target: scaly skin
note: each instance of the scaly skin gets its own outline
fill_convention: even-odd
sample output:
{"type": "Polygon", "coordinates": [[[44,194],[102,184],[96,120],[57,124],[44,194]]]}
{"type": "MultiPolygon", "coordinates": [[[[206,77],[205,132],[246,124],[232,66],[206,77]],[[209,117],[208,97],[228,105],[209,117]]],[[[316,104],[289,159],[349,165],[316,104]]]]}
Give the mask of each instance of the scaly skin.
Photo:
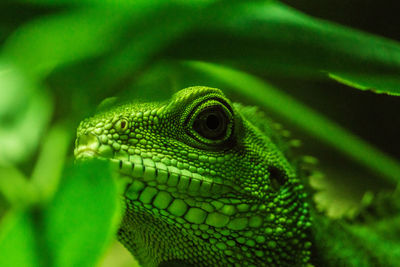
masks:
{"type": "Polygon", "coordinates": [[[119,239],[144,266],[305,266],[397,266],[400,261],[400,189],[379,195],[352,220],[333,220],[316,212],[313,204],[304,192],[302,182],[311,192],[306,179],[311,173],[290,156],[289,143],[281,137],[286,133],[255,108],[247,107],[229,101],[220,90],[203,87],[191,87],[176,93],[169,102],[161,103],[132,103],[112,108],[82,122],[78,129],[75,153],[77,158],[94,158],[109,161],[127,185],[124,195],[126,209],[119,233],[119,239]]]}
{"type": "Polygon", "coordinates": [[[109,161],[127,185],[124,195],[125,214],[119,233],[119,239],[144,266],[353,266],[397,266],[400,261],[400,188],[391,194],[378,195],[354,220],[333,220],[316,212],[313,204],[305,193],[302,184],[311,192],[306,179],[311,173],[290,156],[289,143],[283,137],[286,133],[255,108],[242,106],[227,99],[220,90],[206,87],[191,87],[178,92],[166,103],[130,103],[104,111],[82,122],[78,129],[75,152],[77,158],[94,158],[109,161]]]}
{"type": "Polygon", "coordinates": [[[287,147],[280,139],[274,126],[258,110],[230,102],[220,90],[206,87],[192,87],[180,91],[174,95],[170,101],[163,103],[130,103],[110,109],[82,122],[79,126],[75,154],[78,158],[94,157],[108,160],[114,164],[121,176],[129,181],[124,195],[126,206],[125,215],[119,233],[119,239],[138,260],[142,266],[187,266],[300,266],[307,265],[310,259],[310,213],[305,193],[294,168],[287,156],[287,147]]]}

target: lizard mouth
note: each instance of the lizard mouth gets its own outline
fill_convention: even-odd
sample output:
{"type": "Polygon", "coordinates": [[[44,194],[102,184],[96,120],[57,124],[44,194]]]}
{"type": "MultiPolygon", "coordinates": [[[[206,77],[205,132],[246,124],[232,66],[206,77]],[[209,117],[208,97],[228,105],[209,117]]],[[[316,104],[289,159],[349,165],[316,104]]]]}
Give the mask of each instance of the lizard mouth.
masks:
{"type": "Polygon", "coordinates": [[[74,155],[77,160],[82,159],[90,158],[94,158],[99,155],[98,154],[97,151],[89,148],[81,148],[75,151],[74,150],[74,155]]]}
{"type": "Polygon", "coordinates": [[[215,182],[209,178],[196,173],[193,173],[186,170],[181,170],[173,166],[168,166],[160,162],[155,162],[149,159],[144,159],[137,155],[132,161],[122,160],[113,158],[109,159],[100,157],[96,159],[108,161],[111,165],[113,170],[117,172],[122,176],[131,178],[132,182],[127,189],[127,193],[134,193],[137,189],[148,186],[156,188],[163,191],[194,196],[198,196],[207,197],[224,194],[235,191],[234,190],[233,186],[228,185],[215,182]]]}
{"type": "Polygon", "coordinates": [[[118,173],[117,182],[119,191],[123,197],[131,203],[135,203],[143,208],[148,208],[162,210],[171,218],[180,218],[184,217],[189,223],[200,224],[204,223],[211,226],[219,228],[223,227],[231,223],[236,230],[236,224],[238,219],[231,222],[230,216],[232,216],[239,211],[233,206],[235,202],[231,201],[234,192],[240,190],[237,185],[224,184],[219,177],[212,178],[162,163],[158,161],[154,161],[150,158],[145,158],[138,155],[129,155],[121,156],[120,152],[115,154],[111,157],[106,157],[101,151],[110,151],[107,149],[102,149],[102,144],[97,151],[77,148],[76,152],[77,160],[88,159],[93,159],[103,161],[110,165],[112,173],[118,173]]]}
{"type": "Polygon", "coordinates": [[[85,145],[83,146],[77,146],[74,152],[76,160],[94,159],[106,162],[110,164],[112,171],[118,173],[127,183],[126,193],[135,195],[134,192],[148,186],[172,193],[201,197],[208,197],[234,192],[240,189],[236,185],[224,183],[215,178],[212,178],[188,171],[184,169],[182,170],[174,166],[169,166],[161,162],[154,161],[150,158],[144,158],[138,155],[125,155],[125,157],[116,158],[116,155],[103,155],[103,149],[96,149],[85,145]]]}

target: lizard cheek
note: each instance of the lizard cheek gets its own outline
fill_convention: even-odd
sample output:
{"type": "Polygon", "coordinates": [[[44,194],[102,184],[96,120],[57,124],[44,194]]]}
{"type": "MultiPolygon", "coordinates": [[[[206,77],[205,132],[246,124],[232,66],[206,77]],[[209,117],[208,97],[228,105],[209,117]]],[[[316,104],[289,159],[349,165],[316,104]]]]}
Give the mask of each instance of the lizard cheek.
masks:
{"type": "Polygon", "coordinates": [[[100,142],[97,136],[91,133],[84,133],[86,134],[79,135],[76,141],[76,147],[74,151],[74,154],[76,158],[87,157],[93,157],[98,151],[99,145],[100,147],[100,142]]]}

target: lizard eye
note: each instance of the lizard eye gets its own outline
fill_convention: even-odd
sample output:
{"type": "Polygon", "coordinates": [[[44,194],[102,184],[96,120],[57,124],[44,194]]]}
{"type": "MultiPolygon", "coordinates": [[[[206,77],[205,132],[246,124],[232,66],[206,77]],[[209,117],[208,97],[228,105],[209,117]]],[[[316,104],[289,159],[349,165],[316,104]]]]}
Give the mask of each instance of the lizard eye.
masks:
{"type": "Polygon", "coordinates": [[[117,121],[115,125],[115,129],[119,132],[121,133],[125,131],[127,129],[128,129],[129,122],[125,119],[121,119],[117,121]]]}
{"type": "Polygon", "coordinates": [[[224,111],[221,107],[216,106],[212,106],[207,108],[199,113],[195,119],[193,125],[193,129],[200,135],[205,138],[212,140],[218,140],[224,138],[227,132],[229,119],[224,111]]]}
{"type": "Polygon", "coordinates": [[[216,99],[212,99],[197,105],[192,111],[186,123],[189,135],[197,141],[203,144],[213,146],[219,146],[230,140],[233,130],[233,112],[228,103],[216,99]]]}

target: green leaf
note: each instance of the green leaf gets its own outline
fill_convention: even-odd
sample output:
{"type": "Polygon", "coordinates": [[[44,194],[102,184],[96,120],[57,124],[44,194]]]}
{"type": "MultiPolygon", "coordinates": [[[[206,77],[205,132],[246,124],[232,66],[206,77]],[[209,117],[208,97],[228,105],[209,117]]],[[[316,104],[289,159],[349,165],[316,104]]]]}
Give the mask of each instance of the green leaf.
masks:
{"type": "MultiPolygon", "coordinates": [[[[111,52],[118,51],[119,55],[113,57],[113,68],[105,69],[118,73],[121,61],[124,65],[139,65],[143,64],[142,58],[147,58],[157,53],[159,47],[163,47],[170,39],[178,38],[177,34],[182,32],[181,28],[189,26],[184,23],[189,20],[196,21],[190,16],[197,13],[202,6],[207,6],[211,1],[192,1],[188,3],[180,1],[172,1],[166,2],[161,0],[153,1],[138,0],[134,1],[121,1],[117,3],[110,1],[79,1],[69,11],[39,18],[24,25],[15,32],[4,44],[4,56],[15,63],[31,76],[41,80],[58,67],[111,52]],[[128,44],[127,49],[124,44],[128,44]],[[133,45],[133,49],[128,47],[133,45]]],[[[70,1],[57,1],[58,3],[74,3],[70,1]]],[[[45,3],[48,1],[31,1],[34,2],[45,3]]]]}
{"type": "Polygon", "coordinates": [[[8,165],[26,160],[37,147],[40,137],[49,121],[52,110],[52,105],[48,96],[45,92],[39,90],[38,86],[11,65],[0,61],[0,165],[8,165]]]}
{"type": "Polygon", "coordinates": [[[53,266],[91,266],[95,265],[109,243],[117,227],[116,220],[118,204],[117,197],[117,189],[109,170],[108,165],[101,162],[86,162],[67,170],[56,195],[54,199],[44,211],[44,229],[46,229],[46,245],[48,250],[52,256],[50,260],[53,266]]]}
{"type": "Polygon", "coordinates": [[[0,266],[95,266],[103,252],[110,242],[117,229],[119,216],[118,210],[117,187],[111,175],[107,164],[96,162],[86,162],[75,166],[70,166],[65,172],[58,191],[50,202],[41,203],[42,205],[37,204],[27,209],[11,212],[1,221],[0,236],[0,266]]]}
{"type": "Polygon", "coordinates": [[[396,96],[400,95],[397,91],[399,85],[397,77],[392,77],[388,75],[383,74],[379,77],[370,76],[366,75],[360,75],[354,74],[354,75],[334,73],[330,73],[329,76],[330,78],[348,86],[362,90],[369,90],[375,93],[382,94],[387,94],[396,96]],[[383,88],[395,88],[395,91],[388,91],[383,88]]]}
{"type": "Polygon", "coordinates": [[[215,10],[203,18],[201,27],[194,33],[178,41],[167,52],[169,56],[182,59],[209,61],[272,74],[286,76],[290,75],[320,77],[330,73],[347,81],[349,85],[364,90],[369,89],[394,95],[400,95],[400,47],[397,42],[348,28],[308,16],[275,1],[253,1],[255,2],[238,3],[215,10]]]}
{"type": "Polygon", "coordinates": [[[399,181],[400,163],[395,160],[378,149],[374,147],[322,115],[265,82],[249,74],[227,67],[201,62],[186,62],[185,66],[189,67],[204,73],[224,83],[242,95],[253,101],[253,102],[271,110],[286,120],[292,123],[312,136],[331,146],[351,159],[380,175],[391,183],[397,184],[399,181]]]}
{"type": "Polygon", "coordinates": [[[37,161],[30,180],[37,190],[40,198],[46,200],[52,197],[58,187],[64,165],[66,159],[66,155],[70,145],[71,134],[66,129],[65,125],[59,124],[52,127],[45,138],[37,161]]]}
{"type": "MultiPolygon", "coordinates": [[[[132,9],[132,13],[129,17],[129,23],[119,26],[128,34],[119,45],[118,49],[114,49],[102,56],[91,71],[90,76],[83,79],[79,79],[79,85],[81,85],[84,79],[86,88],[90,90],[95,87],[97,91],[111,91],[114,93],[126,88],[133,81],[141,77],[144,68],[148,67],[163,56],[162,51],[172,43],[194,29],[202,20],[202,16],[209,13],[215,8],[220,8],[219,1],[212,1],[138,1],[132,2],[132,6],[127,6],[126,9],[132,9]],[[134,12],[140,9],[140,13],[134,12]]],[[[80,74],[73,73],[75,77],[80,74]]]]}
{"type": "Polygon", "coordinates": [[[9,207],[13,207],[14,208],[18,207],[22,207],[37,200],[37,194],[36,190],[29,181],[24,175],[21,171],[14,167],[0,167],[0,219],[9,207]]]}
{"type": "Polygon", "coordinates": [[[26,267],[35,267],[40,266],[37,251],[35,236],[35,226],[30,213],[26,212],[15,212],[17,213],[9,214],[2,222],[0,236],[0,266],[7,267],[21,266],[26,267]]]}
{"type": "MultiPolygon", "coordinates": [[[[271,74],[321,77],[328,75],[359,89],[395,95],[400,95],[400,45],[396,42],[308,16],[276,1],[187,1],[146,1],[138,0],[133,2],[123,1],[116,3],[109,1],[86,1],[80,2],[58,1],[58,3],[74,3],[67,12],[49,16],[28,23],[16,31],[5,43],[3,54],[36,79],[43,79],[56,68],[86,59],[104,56],[101,63],[92,74],[84,78],[94,81],[93,88],[100,86],[120,88],[137,75],[137,71],[156,59],[170,57],[189,60],[197,59],[221,63],[271,74]]],[[[51,5],[50,1],[31,1],[51,5]]]]}
{"type": "Polygon", "coordinates": [[[44,78],[52,71],[56,68],[64,64],[73,62],[94,56],[104,52],[112,46],[117,38],[118,28],[127,15],[122,8],[118,9],[119,12],[113,12],[113,9],[101,9],[90,8],[46,17],[30,22],[17,30],[5,43],[3,49],[3,56],[14,63],[34,80],[39,80],[44,78]],[[107,16],[107,20],[103,19],[107,16]]]}

